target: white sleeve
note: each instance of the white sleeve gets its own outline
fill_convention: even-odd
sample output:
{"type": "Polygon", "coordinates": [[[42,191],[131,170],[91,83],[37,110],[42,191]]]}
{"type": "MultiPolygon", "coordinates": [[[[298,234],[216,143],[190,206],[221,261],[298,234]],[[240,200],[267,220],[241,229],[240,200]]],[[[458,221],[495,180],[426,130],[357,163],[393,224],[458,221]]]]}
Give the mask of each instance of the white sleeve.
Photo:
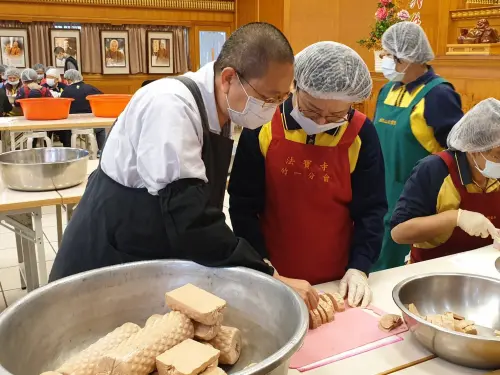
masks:
{"type": "Polygon", "coordinates": [[[144,109],[140,114],[139,120],[142,125],[139,130],[137,148],[137,171],[145,186],[151,194],[155,195],[168,184],[179,179],[191,178],[200,179],[207,182],[205,167],[201,156],[203,136],[200,116],[197,109],[189,100],[172,93],[162,93],[151,98],[149,102],[144,104],[144,109]]]}

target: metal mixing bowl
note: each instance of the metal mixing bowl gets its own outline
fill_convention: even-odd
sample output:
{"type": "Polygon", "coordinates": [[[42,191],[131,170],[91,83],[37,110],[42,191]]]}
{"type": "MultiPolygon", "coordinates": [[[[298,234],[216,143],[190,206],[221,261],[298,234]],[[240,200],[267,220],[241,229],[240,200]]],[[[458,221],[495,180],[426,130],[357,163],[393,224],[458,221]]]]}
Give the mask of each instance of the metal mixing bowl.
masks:
{"type": "Polygon", "coordinates": [[[403,313],[404,320],[419,342],[429,350],[445,360],[464,366],[482,369],[500,369],[500,338],[495,337],[494,330],[500,330],[500,280],[470,274],[444,273],[442,274],[430,274],[412,277],[401,282],[393,289],[393,299],[403,313]],[[474,336],[450,331],[433,325],[409,312],[407,306],[413,302],[421,315],[441,314],[450,310],[475,322],[478,329],[478,335],[474,336]]]}
{"type": "Polygon", "coordinates": [[[289,359],[301,346],[308,328],[308,315],[307,308],[298,295],[282,283],[264,274],[244,268],[217,269],[203,267],[192,262],[167,260],[142,262],[110,267],[79,274],[49,284],[30,293],[0,315],[0,375],[38,375],[44,371],[55,369],[72,354],[76,353],[126,321],[142,325],[149,316],[156,313],[166,313],[164,293],[191,282],[225,299],[229,303],[223,324],[238,327],[242,332],[243,342],[241,356],[237,364],[228,370],[231,375],[237,371],[239,375],[262,374],[285,375],[288,370],[289,359]],[[252,363],[258,364],[245,370],[242,369],[252,363]]]}
{"type": "Polygon", "coordinates": [[[17,150],[0,154],[0,167],[4,184],[10,188],[15,190],[26,191],[47,191],[72,187],[81,183],[85,180],[87,173],[87,164],[89,157],[88,151],[74,148],[42,148],[23,150],[17,150]]]}

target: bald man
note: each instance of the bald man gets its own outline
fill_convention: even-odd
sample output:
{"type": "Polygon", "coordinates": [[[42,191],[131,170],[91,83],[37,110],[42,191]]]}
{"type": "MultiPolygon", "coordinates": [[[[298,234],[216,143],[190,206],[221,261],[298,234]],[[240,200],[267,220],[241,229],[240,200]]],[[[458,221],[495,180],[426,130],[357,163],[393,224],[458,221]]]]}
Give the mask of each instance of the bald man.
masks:
{"type": "Polygon", "coordinates": [[[105,59],[106,57],[106,61],[107,65],[125,65],[125,56],[123,52],[119,50],[119,44],[117,40],[113,39],[110,43],[109,49],[107,49],[105,59]]]}

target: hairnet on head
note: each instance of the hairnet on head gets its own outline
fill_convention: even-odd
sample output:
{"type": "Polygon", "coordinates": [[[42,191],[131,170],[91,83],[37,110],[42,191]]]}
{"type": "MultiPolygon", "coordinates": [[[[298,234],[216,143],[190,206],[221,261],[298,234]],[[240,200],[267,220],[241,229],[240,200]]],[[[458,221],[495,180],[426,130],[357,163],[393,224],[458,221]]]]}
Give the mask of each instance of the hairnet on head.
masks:
{"type": "Polygon", "coordinates": [[[2,74],[6,71],[7,67],[6,65],[0,64],[0,74],[2,74]]]}
{"type": "Polygon", "coordinates": [[[382,46],[384,50],[396,57],[413,63],[424,64],[434,59],[434,53],[426,35],[423,29],[418,25],[412,22],[407,21],[396,24],[390,27],[382,36],[382,46]]]}
{"type": "Polygon", "coordinates": [[[37,72],[33,69],[28,68],[28,69],[23,70],[22,74],[21,75],[21,79],[23,82],[30,81],[35,81],[38,79],[38,75],[37,72]]]}
{"type": "Polygon", "coordinates": [[[83,80],[83,77],[81,73],[77,70],[73,69],[68,69],[64,74],[64,78],[73,82],[79,82],[83,80]]]}
{"type": "Polygon", "coordinates": [[[33,68],[35,70],[44,70],[45,72],[45,66],[43,64],[39,63],[38,63],[34,65],[33,68]]]}
{"type": "Polygon", "coordinates": [[[21,73],[20,73],[19,69],[18,69],[14,67],[8,67],[5,72],[5,76],[8,77],[14,77],[19,78],[21,77],[21,73]]]}
{"type": "Polygon", "coordinates": [[[500,101],[494,98],[490,98],[480,102],[469,111],[462,118],[452,129],[448,136],[447,141],[449,148],[464,152],[482,152],[490,150],[496,147],[500,147],[500,101]]]}
{"type": "Polygon", "coordinates": [[[46,71],[46,75],[49,76],[58,77],[59,79],[59,74],[57,69],[55,68],[51,68],[46,71]]]}
{"type": "Polygon", "coordinates": [[[354,50],[347,46],[336,42],[325,41],[313,44],[297,54],[295,58],[295,77],[298,88],[303,90],[312,96],[319,99],[329,99],[340,100],[348,102],[360,102],[366,100],[371,94],[373,84],[369,71],[365,63],[362,59],[354,50]]]}

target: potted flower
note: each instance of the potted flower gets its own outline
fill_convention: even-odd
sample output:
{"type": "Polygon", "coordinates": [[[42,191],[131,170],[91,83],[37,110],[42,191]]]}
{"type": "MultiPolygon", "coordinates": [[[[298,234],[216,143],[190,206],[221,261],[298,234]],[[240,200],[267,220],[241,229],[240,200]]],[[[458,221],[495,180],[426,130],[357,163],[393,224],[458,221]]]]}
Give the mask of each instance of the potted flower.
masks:
{"type": "Polygon", "coordinates": [[[410,20],[410,15],[408,11],[402,10],[400,6],[401,0],[378,0],[377,9],[375,16],[376,22],[371,26],[371,30],[368,38],[360,40],[357,43],[371,51],[374,51],[375,61],[375,72],[381,72],[381,60],[380,56],[382,49],[381,40],[382,36],[387,29],[398,22],[410,20]]]}

